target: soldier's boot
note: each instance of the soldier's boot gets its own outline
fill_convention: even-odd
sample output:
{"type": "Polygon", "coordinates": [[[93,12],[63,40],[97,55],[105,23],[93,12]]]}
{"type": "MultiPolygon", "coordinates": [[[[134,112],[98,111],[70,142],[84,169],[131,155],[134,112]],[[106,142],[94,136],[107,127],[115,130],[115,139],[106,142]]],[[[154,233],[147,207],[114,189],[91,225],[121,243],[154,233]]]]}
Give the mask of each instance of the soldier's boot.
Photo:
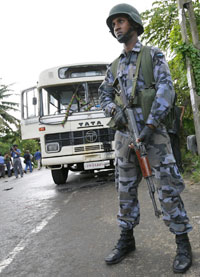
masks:
{"type": "Polygon", "coordinates": [[[132,251],[134,251],[136,247],[135,244],[135,240],[133,234],[133,230],[124,230],[122,229],[120,236],[120,238],[111,253],[106,257],[105,256],[105,261],[108,265],[113,264],[119,263],[121,261],[126,257],[126,255],[132,251]]]}
{"type": "Polygon", "coordinates": [[[180,235],[176,235],[177,253],[177,254],[175,257],[173,264],[173,269],[174,273],[183,273],[187,271],[190,267],[192,264],[192,252],[191,247],[188,236],[187,234],[184,234],[180,235]]]}

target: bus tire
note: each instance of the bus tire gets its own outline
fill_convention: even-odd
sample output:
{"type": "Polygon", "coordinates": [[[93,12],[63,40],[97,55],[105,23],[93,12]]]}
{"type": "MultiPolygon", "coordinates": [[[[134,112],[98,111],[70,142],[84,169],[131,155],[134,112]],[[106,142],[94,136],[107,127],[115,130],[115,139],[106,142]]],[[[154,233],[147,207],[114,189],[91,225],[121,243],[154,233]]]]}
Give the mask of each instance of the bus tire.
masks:
{"type": "Polygon", "coordinates": [[[60,168],[62,169],[55,170],[51,170],[51,172],[54,183],[58,185],[65,184],[68,176],[68,170],[69,172],[68,168],[60,168]]]}

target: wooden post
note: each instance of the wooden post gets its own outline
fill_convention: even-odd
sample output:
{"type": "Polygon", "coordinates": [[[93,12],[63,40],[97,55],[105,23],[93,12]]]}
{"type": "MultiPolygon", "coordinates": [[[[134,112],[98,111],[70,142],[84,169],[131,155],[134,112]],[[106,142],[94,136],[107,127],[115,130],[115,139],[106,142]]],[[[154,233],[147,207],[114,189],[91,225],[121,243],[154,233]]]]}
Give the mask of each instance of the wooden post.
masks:
{"type": "MultiPolygon", "coordinates": [[[[200,118],[198,106],[199,106],[199,97],[196,92],[195,80],[194,79],[193,71],[190,59],[186,56],[187,76],[188,84],[190,91],[190,98],[193,112],[195,131],[196,138],[197,144],[198,155],[200,155],[200,118]]],[[[195,25],[196,23],[192,4],[192,0],[177,0],[178,4],[178,8],[179,22],[181,29],[182,38],[183,42],[188,43],[188,38],[187,34],[186,23],[185,8],[189,8],[189,14],[190,26],[194,44],[199,50],[199,42],[197,28],[196,30],[195,25]]]]}
{"type": "Polygon", "coordinates": [[[191,0],[186,6],[188,10],[189,19],[190,27],[191,32],[192,36],[193,43],[196,48],[200,49],[200,44],[198,30],[196,22],[196,20],[193,7],[192,2],[191,0]]]}

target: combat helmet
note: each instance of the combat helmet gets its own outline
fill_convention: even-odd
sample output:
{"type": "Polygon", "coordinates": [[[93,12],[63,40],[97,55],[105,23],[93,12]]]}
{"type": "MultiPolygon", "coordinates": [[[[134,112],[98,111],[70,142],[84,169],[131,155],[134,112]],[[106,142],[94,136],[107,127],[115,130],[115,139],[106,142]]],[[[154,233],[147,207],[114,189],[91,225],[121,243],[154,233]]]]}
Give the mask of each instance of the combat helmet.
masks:
{"type": "Polygon", "coordinates": [[[113,18],[120,14],[121,15],[128,15],[133,21],[133,22],[137,23],[138,27],[138,36],[142,34],[144,31],[143,25],[141,19],[139,12],[132,6],[128,4],[126,4],[122,3],[124,4],[119,4],[115,6],[111,9],[108,17],[106,21],[107,24],[113,36],[115,37],[114,32],[112,25],[112,22],[113,18]]]}

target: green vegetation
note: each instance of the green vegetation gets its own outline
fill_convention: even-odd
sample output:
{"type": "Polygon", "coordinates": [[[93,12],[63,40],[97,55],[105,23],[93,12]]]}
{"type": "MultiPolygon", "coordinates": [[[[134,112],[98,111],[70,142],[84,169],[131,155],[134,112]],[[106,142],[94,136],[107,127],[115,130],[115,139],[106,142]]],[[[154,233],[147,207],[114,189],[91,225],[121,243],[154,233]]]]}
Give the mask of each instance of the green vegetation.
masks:
{"type": "Polygon", "coordinates": [[[183,165],[183,166],[185,169],[184,176],[185,178],[189,178],[192,182],[196,183],[200,183],[200,156],[196,155],[193,154],[189,152],[185,152],[183,156],[184,156],[183,165]]]}
{"type": "MultiPolygon", "coordinates": [[[[185,107],[185,112],[183,120],[183,126],[181,132],[181,145],[183,156],[183,165],[186,170],[185,174],[189,174],[193,180],[200,180],[200,158],[188,152],[186,148],[186,138],[187,136],[195,133],[194,129],[193,114],[190,101],[190,96],[186,72],[186,56],[190,58],[192,64],[196,86],[197,93],[200,95],[200,52],[192,43],[191,33],[189,30],[189,23],[187,27],[188,31],[189,45],[182,42],[180,26],[179,27],[178,15],[177,0],[162,0],[158,1],[154,1],[152,9],[145,11],[142,15],[145,31],[141,39],[147,44],[157,46],[166,53],[170,69],[174,83],[174,87],[177,95],[177,105],[185,107]]],[[[39,146],[38,142],[34,140],[21,141],[19,120],[10,115],[10,111],[16,111],[18,106],[17,103],[10,102],[7,100],[12,93],[10,86],[0,85],[0,149],[4,154],[9,150],[13,143],[17,143],[22,152],[28,149],[33,154],[39,146]],[[14,132],[12,126],[15,126],[17,130],[14,132]]],[[[199,0],[193,0],[193,4],[198,30],[200,36],[200,4],[199,0]]]]}
{"type": "Polygon", "coordinates": [[[192,66],[194,74],[195,81],[197,94],[200,96],[200,52],[197,48],[196,49],[192,43],[187,44],[185,43],[181,43],[176,49],[177,52],[182,54],[182,58],[183,57],[185,61],[186,56],[187,57],[190,59],[192,66]]]}
{"type": "MultiPolygon", "coordinates": [[[[190,94],[187,81],[186,68],[186,56],[190,58],[193,69],[196,86],[196,90],[199,96],[200,94],[200,51],[193,45],[188,23],[188,33],[189,43],[187,44],[183,43],[181,36],[181,32],[178,17],[177,0],[161,0],[153,2],[153,8],[142,13],[143,23],[144,21],[145,31],[141,39],[147,44],[157,46],[165,53],[168,61],[177,97],[177,105],[185,107],[185,111],[181,133],[181,145],[183,156],[183,163],[188,174],[190,173],[192,179],[200,180],[200,158],[189,153],[186,148],[186,138],[188,135],[195,134],[192,109],[190,101],[190,94]]],[[[197,26],[200,36],[200,5],[199,0],[194,0],[193,3],[197,26]]]]}
{"type": "Polygon", "coordinates": [[[9,84],[8,86],[1,84],[0,85],[0,135],[5,134],[10,131],[12,131],[12,125],[16,127],[20,126],[19,125],[19,120],[15,117],[10,114],[10,112],[15,111],[13,112],[18,111],[18,108],[19,104],[14,102],[10,102],[8,99],[9,97],[13,95],[12,90],[11,91],[9,84]]]}
{"type": "Polygon", "coordinates": [[[13,131],[7,132],[4,136],[0,137],[0,151],[1,151],[3,155],[10,152],[10,148],[11,148],[13,144],[17,144],[22,153],[22,157],[27,149],[28,150],[29,150],[31,154],[34,154],[38,148],[39,149],[40,149],[40,145],[38,141],[34,140],[21,140],[20,131],[20,129],[16,130],[18,131],[13,131]]]}
{"type": "Polygon", "coordinates": [[[3,155],[10,152],[10,148],[11,148],[13,144],[18,144],[19,147],[22,152],[22,157],[26,150],[28,150],[33,154],[38,149],[40,149],[39,142],[35,140],[26,140],[22,141],[21,138],[20,124],[20,120],[10,114],[11,112],[15,112],[19,110],[18,109],[19,104],[14,102],[10,102],[9,99],[10,96],[13,96],[13,92],[10,87],[12,87],[10,85],[6,85],[0,84],[0,150],[3,155]]]}

